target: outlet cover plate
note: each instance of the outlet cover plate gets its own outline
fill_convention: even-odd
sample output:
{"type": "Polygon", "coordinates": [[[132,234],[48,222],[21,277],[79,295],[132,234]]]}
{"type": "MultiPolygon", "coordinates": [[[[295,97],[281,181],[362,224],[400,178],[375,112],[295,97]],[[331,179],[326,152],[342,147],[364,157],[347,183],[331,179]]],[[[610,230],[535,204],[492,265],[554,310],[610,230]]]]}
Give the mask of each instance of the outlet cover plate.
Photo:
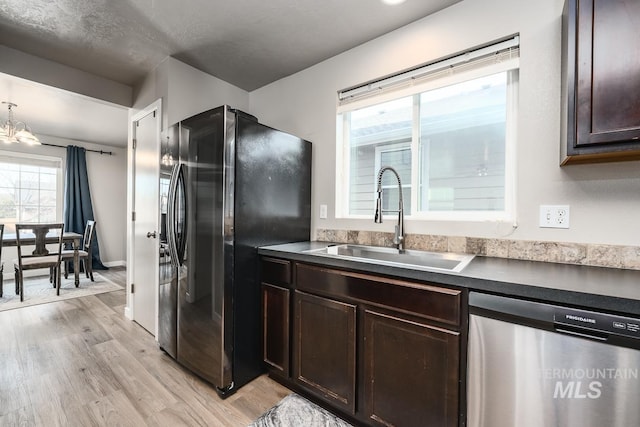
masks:
{"type": "Polygon", "coordinates": [[[544,228],[559,228],[568,229],[570,225],[570,205],[540,205],[539,227],[544,228]]]}
{"type": "Polygon", "coordinates": [[[327,219],[327,205],[325,204],[321,204],[320,207],[319,218],[322,219],[327,219]]]}

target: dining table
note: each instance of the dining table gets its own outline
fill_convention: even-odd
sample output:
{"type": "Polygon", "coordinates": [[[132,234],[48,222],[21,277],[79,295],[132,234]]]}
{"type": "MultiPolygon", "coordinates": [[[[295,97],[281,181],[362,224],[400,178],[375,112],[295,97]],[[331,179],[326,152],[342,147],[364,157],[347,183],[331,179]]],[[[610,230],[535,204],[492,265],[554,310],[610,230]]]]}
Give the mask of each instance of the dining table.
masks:
{"type": "MultiPolygon", "coordinates": [[[[51,233],[48,233],[44,235],[35,235],[21,234],[20,242],[22,246],[27,245],[31,245],[35,247],[33,253],[36,254],[47,254],[46,244],[58,242],[58,236],[51,233]]],[[[74,271],[74,283],[77,288],[79,285],[79,272],[80,268],[79,263],[79,252],[81,241],[84,235],[74,232],[68,232],[63,232],[62,239],[64,243],[71,243],[74,251],[73,261],[74,271]]],[[[2,244],[4,247],[17,246],[17,238],[15,233],[4,233],[2,237],[2,244]]]]}

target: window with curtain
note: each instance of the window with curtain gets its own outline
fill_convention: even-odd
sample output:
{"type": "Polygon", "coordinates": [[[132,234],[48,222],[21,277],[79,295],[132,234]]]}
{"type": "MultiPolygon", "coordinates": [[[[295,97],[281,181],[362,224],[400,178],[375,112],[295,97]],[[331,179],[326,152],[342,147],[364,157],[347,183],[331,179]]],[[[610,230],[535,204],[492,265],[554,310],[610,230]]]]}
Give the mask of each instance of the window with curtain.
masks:
{"type": "MultiPolygon", "coordinates": [[[[468,53],[339,92],[337,121],[338,129],[337,205],[339,217],[371,217],[374,211],[378,172],[382,166],[392,166],[401,176],[405,214],[417,218],[481,220],[492,219],[513,220],[513,183],[515,171],[514,159],[519,49],[517,36],[510,40],[482,48],[476,59],[468,53]]],[[[382,181],[384,209],[396,209],[398,202],[397,184],[393,174],[385,174],[382,181]]]]}
{"type": "Polygon", "coordinates": [[[5,233],[15,233],[15,223],[56,222],[61,221],[62,187],[62,162],[61,158],[0,151],[0,223],[5,224],[5,233]]]}

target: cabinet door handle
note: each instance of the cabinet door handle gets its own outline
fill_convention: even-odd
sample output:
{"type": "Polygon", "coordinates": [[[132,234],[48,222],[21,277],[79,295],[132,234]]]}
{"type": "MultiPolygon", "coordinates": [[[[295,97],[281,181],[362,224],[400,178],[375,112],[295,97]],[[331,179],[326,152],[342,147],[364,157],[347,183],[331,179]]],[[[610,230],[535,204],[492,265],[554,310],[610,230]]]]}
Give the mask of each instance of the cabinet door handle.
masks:
{"type": "Polygon", "coordinates": [[[148,237],[146,238],[156,238],[157,236],[156,231],[152,231],[154,232],[147,232],[146,236],[148,237]]]}

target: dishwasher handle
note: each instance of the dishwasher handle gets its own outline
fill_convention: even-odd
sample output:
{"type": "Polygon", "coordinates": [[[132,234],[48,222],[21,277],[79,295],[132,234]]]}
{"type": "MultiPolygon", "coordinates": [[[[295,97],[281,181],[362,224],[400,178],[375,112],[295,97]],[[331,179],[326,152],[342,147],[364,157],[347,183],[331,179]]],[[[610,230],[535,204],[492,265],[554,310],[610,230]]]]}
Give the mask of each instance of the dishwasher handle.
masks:
{"type": "Polygon", "coordinates": [[[609,336],[610,335],[595,331],[581,330],[583,329],[578,330],[565,326],[557,325],[554,330],[559,333],[584,338],[605,342],[608,341],[609,336]]]}

